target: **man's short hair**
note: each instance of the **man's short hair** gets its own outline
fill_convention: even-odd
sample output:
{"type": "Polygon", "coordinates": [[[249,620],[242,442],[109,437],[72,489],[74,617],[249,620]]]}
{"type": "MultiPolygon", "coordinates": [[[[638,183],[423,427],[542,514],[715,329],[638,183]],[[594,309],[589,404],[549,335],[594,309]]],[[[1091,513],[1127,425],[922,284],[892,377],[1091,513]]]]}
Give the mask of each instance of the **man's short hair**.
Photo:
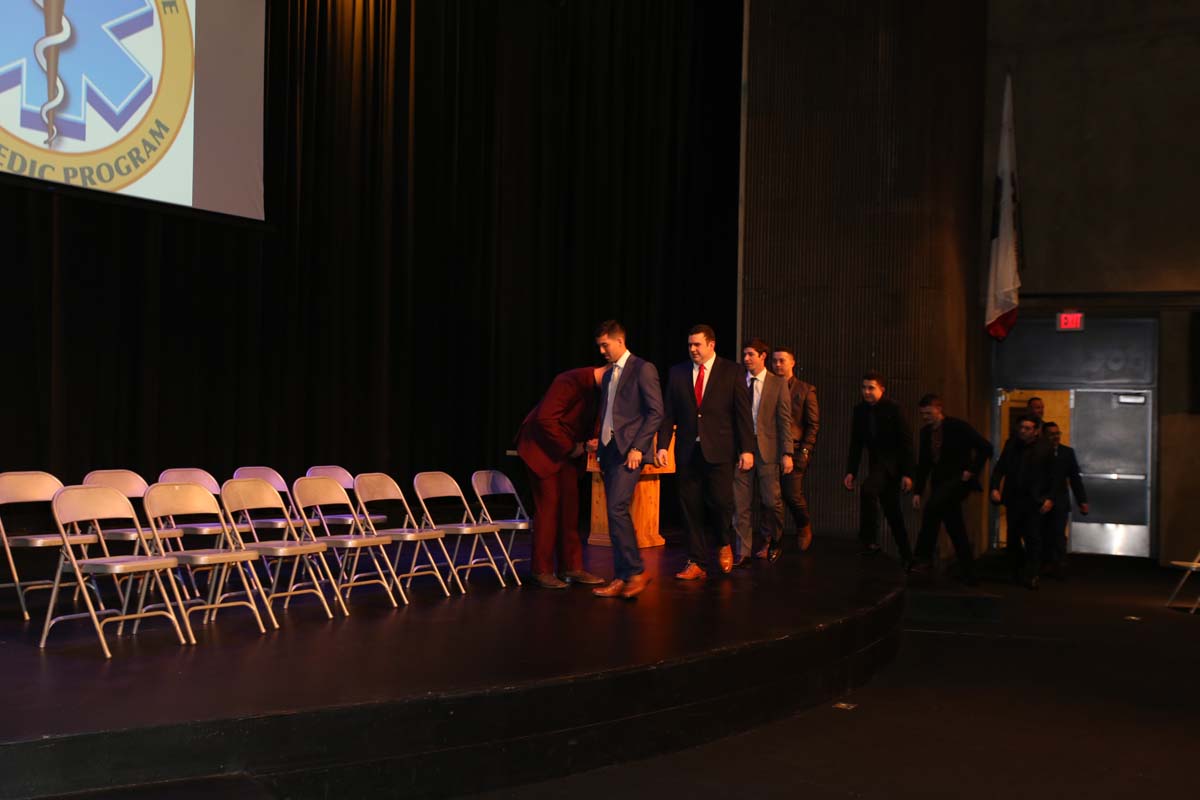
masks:
{"type": "Polygon", "coordinates": [[[1042,423],[1042,427],[1043,429],[1052,427],[1058,429],[1060,428],[1059,423],[1052,421],[1047,421],[1042,423]]]}
{"type": "Polygon", "coordinates": [[[715,332],[711,326],[704,324],[696,324],[688,332],[688,337],[699,334],[704,336],[706,341],[711,343],[716,341],[716,336],[715,332]]]}
{"type": "Polygon", "coordinates": [[[880,372],[873,370],[868,370],[862,375],[862,382],[873,381],[881,387],[886,389],[886,380],[880,372]]]}
{"type": "Polygon", "coordinates": [[[944,409],[944,403],[941,397],[935,393],[928,393],[921,397],[918,403],[919,408],[935,407],[944,409]]]}
{"type": "Polygon", "coordinates": [[[1035,401],[1041,402],[1044,404],[1043,398],[1036,396],[1034,396],[1027,399],[1026,403],[1026,407],[1028,407],[1035,401]]]}
{"type": "Polygon", "coordinates": [[[775,346],[772,351],[772,353],[782,352],[788,354],[794,362],[797,360],[795,352],[790,348],[786,346],[775,346]]]}
{"type": "Polygon", "coordinates": [[[1037,429],[1041,424],[1040,420],[1033,413],[1024,413],[1019,416],[1017,420],[1018,425],[1025,422],[1030,422],[1037,429]]]}
{"type": "Polygon", "coordinates": [[[618,338],[624,338],[626,334],[624,327],[617,320],[607,320],[599,324],[596,329],[595,338],[605,337],[618,338]]]}
{"type": "Polygon", "coordinates": [[[746,340],[743,344],[743,351],[747,348],[751,348],[762,355],[768,355],[772,352],[769,344],[760,338],[755,337],[746,340]]]}

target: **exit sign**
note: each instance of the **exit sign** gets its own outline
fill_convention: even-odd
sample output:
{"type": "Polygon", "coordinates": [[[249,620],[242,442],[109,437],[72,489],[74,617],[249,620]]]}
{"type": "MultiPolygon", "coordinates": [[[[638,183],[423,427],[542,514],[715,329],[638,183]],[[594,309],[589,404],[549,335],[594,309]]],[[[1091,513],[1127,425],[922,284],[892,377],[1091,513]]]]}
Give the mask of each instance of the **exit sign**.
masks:
{"type": "Polygon", "coordinates": [[[1057,322],[1056,326],[1058,331],[1082,331],[1084,328],[1084,313],[1077,311],[1065,311],[1057,313],[1057,322]]]}

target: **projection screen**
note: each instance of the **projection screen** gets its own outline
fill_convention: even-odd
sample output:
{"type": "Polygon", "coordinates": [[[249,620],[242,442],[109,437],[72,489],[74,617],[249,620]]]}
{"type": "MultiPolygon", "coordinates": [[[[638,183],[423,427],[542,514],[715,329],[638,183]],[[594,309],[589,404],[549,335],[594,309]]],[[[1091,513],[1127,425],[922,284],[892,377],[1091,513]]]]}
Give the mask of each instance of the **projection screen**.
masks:
{"type": "Polygon", "coordinates": [[[263,220],[263,105],[265,0],[0,0],[0,172],[28,178],[263,220]]]}

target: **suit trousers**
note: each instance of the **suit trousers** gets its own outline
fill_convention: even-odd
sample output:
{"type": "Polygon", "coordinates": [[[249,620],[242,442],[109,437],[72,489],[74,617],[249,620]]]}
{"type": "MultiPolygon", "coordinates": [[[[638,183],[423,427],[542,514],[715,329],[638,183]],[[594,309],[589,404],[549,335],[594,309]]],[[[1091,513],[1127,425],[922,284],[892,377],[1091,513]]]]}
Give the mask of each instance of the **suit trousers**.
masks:
{"type": "Polygon", "coordinates": [[[705,459],[698,442],[687,463],[677,464],[677,473],[679,497],[688,534],[688,559],[707,570],[708,552],[705,511],[708,510],[708,522],[713,537],[720,547],[730,545],[733,539],[733,479],[735,468],[733,462],[710,464],[705,459]]]}
{"type": "Polygon", "coordinates": [[[918,535],[915,556],[918,561],[932,562],[936,547],[939,528],[944,526],[955,550],[957,559],[965,577],[971,574],[973,561],[970,543],[967,534],[962,507],[970,492],[969,483],[952,479],[941,483],[934,483],[931,488],[930,497],[923,507],[921,527],[918,535]]]}
{"type": "Polygon", "coordinates": [[[801,534],[810,523],[807,501],[803,489],[804,470],[800,469],[799,458],[795,458],[796,467],[791,474],[781,475],[780,480],[783,500],[790,510],[794,520],[797,532],[801,534]]]}
{"type": "Polygon", "coordinates": [[[579,529],[579,481],[583,472],[581,461],[577,459],[564,463],[557,473],[543,478],[529,472],[535,506],[532,536],[532,574],[548,574],[555,572],[555,555],[561,571],[577,571],[582,569],[582,547],[579,529]]]}
{"type": "Polygon", "coordinates": [[[909,561],[912,557],[906,526],[900,504],[900,478],[892,476],[881,470],[871,469],[860,487],[860,524],[859,539],[864,546],[876,543],[879,529],[879,511],[881,507],[890,529],[899,554],[903,561],[909,561]]]}
{"type": "Polygon", "coordinates": [[[733,483],[733,492],[735,511],[735,528],[737,536],[736,556],[740,558],[750,556],[753,545],[753,528],[752,524],[755,489],[757,485],[761,508],[761,536],[765,542],[777,542],[782,538],[784,523],[784,513],[780,487],[780,464],[761,463],[756,460],[754,468],[748,471],[734,470],[733,483]]]}
{"type": "Polygon", "coordinates": [[[1061,503],[1056,501],[1054,508],[1048,513],[1042,516],[1042,558],[1044,562],[1057,565],[1063,565],[1066,559],[1067,543],[1066,531],[1069,514],[1069,499],[1061,503]]]}
{"type": "Polygon", "coordinates": [[[630,470],[625,467],[625,460],[613,440],[599,449],[598,457],[606,493],[606,511],[614,563],[614,578],[624,580],[644,572],[643,562],[637,543],[636,534],[631,515],[632,498],[642,469],[630,470]]]}
{"type": "Polygon", "coordinates": [[[1042,527],[1044,523],[1043,516],[1036,505],[1031,503],[1006,506],[1007,544],[1014,575],[1027,580],[1039,576],[1042,550],[1042,527]]]}

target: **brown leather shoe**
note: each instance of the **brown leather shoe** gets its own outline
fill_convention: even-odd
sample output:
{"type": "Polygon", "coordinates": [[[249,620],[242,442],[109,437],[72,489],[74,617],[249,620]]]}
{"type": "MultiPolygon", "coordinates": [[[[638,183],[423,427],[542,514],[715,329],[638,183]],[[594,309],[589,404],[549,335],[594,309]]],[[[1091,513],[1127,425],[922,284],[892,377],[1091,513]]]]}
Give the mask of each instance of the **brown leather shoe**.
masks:
{"type": "Polygon", "coordinates": [[[647,574],[641,573],[630,577],[625,583],[621,596],[625,599],[634,599],[637,595],[641,593],[652,580],[647,574]]]}
{"type": "Polygon", "coordinates": [[[732,571],[733,563],[732,546],[726,545],[720,548],[718,552],[718,563],[723,573],[728,573],[732,571]]]}
{"type": "Polygon", "coordinates": [[[561,574],[561,578],[569,582],[590,585],[598,585],[606,583],[603,579],[587,571],[581,569],[579,570],[567,571],[561,574]]]}
{"type": "Polygon", "coordinates": [[[799,537],[799,546],[801,551],[807,551],[811,545],[813,540],[813,535],[811,523],[804,528],[799,537]]]}
{"type": "Polygon", "coordinates": [[[694,562],[689,562],[681,572],[675,574],[675,578],[682,580],[696,580],[703,579],[707,577],[706,571],[694,562]]]}
{"type": "Polygon", "coordinates": [[[559,590],[568,588],[568,584],[558,578],[552,573],[539,573],[532,576],[535,583],[540,587],[546,589],[559,590]]]}
{"type": "Polygon", "coordinates": [[[619,579],[615,579],[603,586],[592,590],[592,594],[598,597],[613,598],[620,597],[624,589],[625,581],[619,579]]]}

